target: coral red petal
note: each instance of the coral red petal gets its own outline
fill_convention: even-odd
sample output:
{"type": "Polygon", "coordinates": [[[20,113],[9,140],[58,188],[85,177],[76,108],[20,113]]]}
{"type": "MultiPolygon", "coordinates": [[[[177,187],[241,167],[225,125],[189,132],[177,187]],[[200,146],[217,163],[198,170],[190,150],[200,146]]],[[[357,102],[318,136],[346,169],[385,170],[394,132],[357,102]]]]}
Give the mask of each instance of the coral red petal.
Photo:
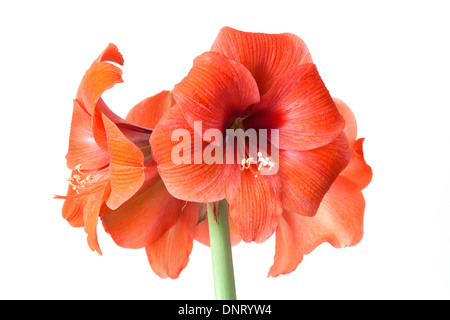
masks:
{"type": "Polygon", "coordinates": [[[198,216],[198,204],[194,203],[187,203],[182,212],[180,212],[178,221],[155,242],[145,248],[149,262],[154,272],[162,278],[170,278],[174,279],[178,278],[181,272],[186,266],[189,260],[189,256],[193,247],[193,243],[194,233],[198,216]]]}
{"type": "Polygon", "coordinates": [[[321,204],[317,213],[314,217],[307,217],[292,213],[285,210],[276,232],[276,251],[273,265],[270,270],[269,276],[276,276],[292,272],[302,260],[303,255],[312,252],[320,243],[328,242],[334,247],[339,248],[356,245],[361,240],[363,233],[363,221],[365,205],[365,200],[358,186],[347,179],[343,177],[339,176],[325,196],[321,204]]]}
{"type": "Polygon", "coordinates": [[[246,108],[255,103],[259,102],[259,95],[256,83],[249,71],[243,66],[217,53],[207,52],[194,59],[194,64],[188,75],[178,84],[174,87],[173,94],[176,102],[180,107],[189,125],[194,128],[194,121],[202,121],[202,131],[195,131],[202,136],[205,131],[212,128],[224,131],[233,120],[235,116],[240,115],[246,108]]]}
{"type": "MultiPolygon", "coordinates": [[[[83,212],[88,197],[74,197],[78,194],[73,190],[72,186],[69,185],[67,193],[67,198],[61,197],[65,199],[63,206],[62,213],[63,218],[67,220],[72,227],[84,227],[83,212]]],[[[71,175],[76,174],[76,171],[73,171],[71,175]]]]}
{"type": "Polygon", "coordinates": [[[283,182],[283,207],[287,210],[307,216],[311,216],[315,215],[323,197],[339,174],[348,164],[350,157],[350,149],[345,134],[341,133],[333,142],[320,148],[307,151],[302,151],[280,150],[280,164],[279,173],[283,182]]]}
{"type": "Polygon", "coordinates": [[[120,65],[124,65],[124,60],[122,55],[119,51],[117,46],[111,43],[110,43],[94,62],[95,63],[101,62],[108,61],[116,63],[120,65]]]}
{"type": "Polygon", "coordinates": [[[149,169],[149,173],[143,186],[133,197],[121,205],[118,209],[112,210],[107,207],[102,208],[101,216],[104,228],[111,236],[117,245],[122,247],[135,249],[145,247],[156,241],[170,228],[175,224],[182,209],[186,205],[185,201],[179,200],[170,195],[159,177],[157,173],[156,164],[152,163],[149,169]]]}
{"type": "Polygon", "coordinates": [[[133,107],[128,113],[126,117],[126,120],[137,125],[148,128],[154,128],[158,122],[168,109],[174,105],[174,101],[172,93],[169,91],[162,91],[155,95],[145,99],[133,107]]]}
{"type": "Polygon", "coordinates": [[[248,242],[254,241],[260,243],[268,239],[276,229],[278,218],[281,214],[281,191],[282,187],[277,175],[268,176],[268,175],[255,176],[254,172],[249,170],[245,170],[240,173],[240,179],[232,180],[228,180],[227,193],[227,198],[229,209],[229,214],[238,228],[243,241],[248,242]]]}
{"type": "Polygon", "coordinates": [[[111,183],[111,194],[106,203],[111,209],[115,209],[134,195],[143,184],[145,179],[144,164],[144,156],[142,152],[136,145],[126,138],[116,125],[105,116],[103,116],[103,120],[107,137],[108,150],[111,158],[109,167],[111,171],[110,181],[111,183]]]}
{"type": "Polygon", "coordinates": [[[279,129],[279,145],[281,149],[292,150],[308,150],[320,147],[334,140],[342,131],[345,125],[344,119],[338,111],[314,64],[305,64],[290,69],[280,76],[276,82],[266,94],[261,98],[261,102],[254,106],[251,117],[245,120],[245,125],[252,128],[279,129]]]}
{"type": "Polygon", "coordinates": [[[352,155],[349,163],[347,167],[342,171],[341,176],[345,177],[349,180],[356,184],[362,190],[371,182],[373,173],[372,174],[372,169],[366,162],[364,158],[363,146],[364,138],[360,138],[353,143],[352,150],[352,155]]]}
{"type": "Polygon", "coordinates": [[[79,87],[76,97],[76,99],[85,110],[87,112],[92,115],[96,106],[97,102],[103,93],[108,89],[112,88],[115,84],[123,82],[122,77],[122,70],[110,63],[106,62],[99,62],[93,64],[87,71],[84,76],[79,87]]]}
{"type": "Polygon", "coordinates": [[[83,213],[83,219],[85,223],[84,229],[87,234],[87,240],[88,244],[92,251],[97,251],[101,255],[102,253],[98,244],[97,231],[98,218],[100,213],[100,209],[105,200],[109,196],[110,190],[109,183],[105,183],[95,188],[95,192],[88,194],[83,213]]]}
{"type": "Polygon", "coordinates": [[[177,198],[188,201],[202,202],[206,203],[211,202],[218,201],[225,198],[225,184],[227,182],[223,174],[225,165],[214,163],[209,164],[193,155],[198,155],[202,156],[204,147],[207,143],[202,141],[200,137],[194,137],[194,131],[188,124],[184,118],[180,106],[177,104],[168,110],[167,112],[161,119],[151,135],[150,141],[153,157],[158,164],[159,173],[167,188],[172,195],[177,198]],[[193,141],[197,138],[197,142],[193,141]]]}
{"type": "Polygon", "coordinates": [[[345,133],[349,142],[349,145],[352,146],[355,141],[357,137],[357,123],[354,114],[347,104],[346,104],[341,100],[337,98],[333,98],[333,100],[339,112],[343,117],[345,121],[344,133],[345,133]]]}
{"type": "Polygon", "coordinates": [[[256,80],[258,84],[261,95],[267,92],[276,80],[278,76],[282,74],[290,68],[299,65],[312,62],[311,56],[304,42],[298,37],[290,33],[276,34],[252,33],[240,31],[227,27],[222,28],[213,45],[211,51],[218,52],[242,64],[249,69],[256,80]]]}
{"type": "Polygon", "coordinates": [[[356,245],[361,239],[363,235],[363,221],[365,205],[365,200],[358,186],[345,178],[339,176],[328,192],[325,196],[317,214],[313,219],[301,218],[303,240],[304,244],[304,253],[308,254],[322,242],[328,242],[335,247],[339,248],[356,245]]]}
{"type": "Polygon", "coordinates": [[[288,213],[284,213],[278,222],[278,226],[276,232],[276,245],[275,250],[274,263],[270,269],[268,276],[277,276],[281,274],[287,274],[295,270],[303,258],[301,235],[298,233],[303,230],[299,230],[295,219],[300,219],[298,215],[288,213]]]}
{"type": "Polygon", "coordinates": [[[102,149],[97,145],[92,132],[92,123],[90,115],[83,110],[77,101],[74,101],[73,111],[69,141],[69,149],[66,158],[68,168],[73,169],[78,165],[81,164],[84,169],[94,169],[106,166],[109,162],[109,155],[107,151],[102,149]]]}

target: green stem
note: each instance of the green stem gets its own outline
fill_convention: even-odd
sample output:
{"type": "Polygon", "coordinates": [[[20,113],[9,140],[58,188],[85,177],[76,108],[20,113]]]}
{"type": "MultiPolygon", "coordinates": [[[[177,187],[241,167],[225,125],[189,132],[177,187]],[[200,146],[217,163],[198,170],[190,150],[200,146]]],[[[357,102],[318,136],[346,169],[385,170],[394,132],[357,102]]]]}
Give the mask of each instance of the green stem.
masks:
{"type": "Polygon", "coordinates": [[[230,235],[228,217],[228,209],[226,199],[219,201],[219,208],[218,223],[216,223],[210,205],[207,205],[210,242],[214,280],[215,294],[216,300],[236,300],[236,293],[234,275],[232,257],[230,235]]]}

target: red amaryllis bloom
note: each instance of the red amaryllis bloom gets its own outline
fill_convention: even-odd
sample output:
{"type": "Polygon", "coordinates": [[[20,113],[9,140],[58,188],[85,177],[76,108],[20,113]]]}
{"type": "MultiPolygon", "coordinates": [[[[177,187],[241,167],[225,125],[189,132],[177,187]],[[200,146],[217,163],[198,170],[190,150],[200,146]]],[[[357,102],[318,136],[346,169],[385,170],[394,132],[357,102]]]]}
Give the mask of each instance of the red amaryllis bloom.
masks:
{"type": "MultiPolygon", "coordinates": [[[[172,94],[167,90],[142,101],[132,108],[125,119],[120,118],[109,109],[100,97],[105,90],[122,81],[120,68],[111,63],[123,64],[123,59],[116,46],[111,43],[94,62],[83,77],[74,104],[68,152],[66,157],[68,168],[72,169],[67,196],[56,196],[64,199],[63,216],[73,227],[85,227],[89,247],[101,254],[96,231],[99,216],[102,220],[104,228],[118,245],[127,248],[145,248],[150,265],[157,275],[163,278],[177,278],[188,262],[194,238],[203,243],[208,244],[207,220],[199,223],[199,204],[177,199],[170,195],[159,177],[156,165],[151,156],[149,140],[152,129],[161,117],[174,103],[172,94]]],[[[232,243],[236,245],[240,240],[235,230],[232,234],[232,243]]]]}
{"type": "Polygon", "coordinates": [[[370,183],[372,176],[372,169],[365,161],[362,148],[363,138],[357,139],[357,130],[355,117],[346,104],[340,100],[334,99],[339,111],[344,117],[346,122],[345,133],[352,147],[352,152],[349,164],[340,174],[324,197],[316,215],[312,217],[305,217],[285,210],[280,218],[276,233],[276,252],[273,265],[270,270],[269,276],[276,276],[289,273],[294,270],[302,260],[304,254],[308,254],[320,244],[326,241],[338,248],[355,245],[360,242],[363,234],[363,221],[365,206],[365,200],[361,191],[370,183]]]}
{"type": "MultiPolygon", "coordinates": [[[[322,81],[306,47],[301,39],[291,34],[270,35],[241,32],[225,27],[220,33],[212,48],[212,52],[207,52],[196,58],[188,75],[173,90],[176,103],[160,120],[151,137],[152,153],[158,164],[158,170],[169,192],[176,197],[188,201],[213,202],[226,198],[229,206],[229,212],[244,241],[263,242],[272,235],[276,228],[283,209],[306,216],[315,215],[323,197],[339,174],[348,163],[350,156],[350,147],[343,131],[345,123],[327,89],[322,81]],[[210,163],[199,161],[175,163],[171,156],[179,141],[172,141],[172,133],[175,128],[180,128],[189,133],[189,149],[194,157],[208,149],[213,138],[204,135],[211,129],[219,130],[225,136],[226,129],[276,129],[279,133],[279,145],[268,135],[269,143],[279,147],[279,156],[275,159],[262,157],[255,162],[245,155],[232,165],[226,161],[210,163]],[[279,171],[272,175],[261,175],[261,170],[270,168],[276,160],[279,171]],[[195,125],[195,121],[201,121],[201,128],[195,125]],[[195,143],[199,136],[204,140],[195,143]]],[[[224,139],[213,144],[227,145],[224,139]]]]}
{"type": "Polygon", "coordinates": [[[72,175],[68,179],[69,187],[67,197],[58,197],[66,199],[63,208],[63,216],[73,226],[79,227],[83,226],[88,235],[87,239],[90,248],[101,253],[97,239],[96,228],[101,205],[104,203],[114,210],[136,193],[145,181],[145,167],[151,160],[150,146],[148,142],[151,130],[132,124],[116,115],[108,108],[101,98],[104,91],[112,87],[117,83],[122,82],[121,69],[111,63],[123,64],[123,59],[116,46],[111,43],[94,62],[83,77],[74,102],[68,152],[66,156],[68,168],[72,170],[72,175]]]}

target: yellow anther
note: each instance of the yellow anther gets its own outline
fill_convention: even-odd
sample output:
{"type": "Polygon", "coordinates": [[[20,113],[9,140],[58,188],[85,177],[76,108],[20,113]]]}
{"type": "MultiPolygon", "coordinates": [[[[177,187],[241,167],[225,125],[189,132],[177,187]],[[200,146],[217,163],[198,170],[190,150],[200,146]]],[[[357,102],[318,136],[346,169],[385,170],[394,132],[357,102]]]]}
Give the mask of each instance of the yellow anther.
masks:
{"type": "Polygon", "coordinates": [[[73,181],[73,177],[70,177],[65,180],[67,181],[73,181]]]}
{"type": "Polygon", "coordinates": [[[264,165],[263,161],[262,163],[261,161],[258,166],[258,169],[256,170],[261,171],[261,169],[264,165]]]}
{"type": "Polygon", "coordinates": [[[88,175],[85,180],[88,181],[93,179],[93,176],[92,175],[88,175]]]}
{"type": "Polygon", "coordinates": [[[81,178],[81,176],[77,174],[76,174],[72,176],[74,177],[73,178],[77,180],[80,180],[81,178]]]}

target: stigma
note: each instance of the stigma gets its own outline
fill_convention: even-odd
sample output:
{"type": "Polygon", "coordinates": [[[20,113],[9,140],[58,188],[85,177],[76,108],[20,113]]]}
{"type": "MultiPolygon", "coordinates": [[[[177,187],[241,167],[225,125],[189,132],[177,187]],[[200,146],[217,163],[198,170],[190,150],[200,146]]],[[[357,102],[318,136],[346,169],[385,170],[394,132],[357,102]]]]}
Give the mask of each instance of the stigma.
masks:
{"type": "Polygon", "coordinates": [[[263,157],[262,153],[258,152],[257,156],[258,156],[257,160],[255,161],[253,157],[245,158],[242,159],[240,165],[241,165],[240,170],[242,171],[248,169],[252,171],[253,174],[254,172],[254,177],[257,178],[260,174],[261,176],[261,171],[266,168],[269,170],[275,165],[273,161],[268,157],[263,157]]]}

